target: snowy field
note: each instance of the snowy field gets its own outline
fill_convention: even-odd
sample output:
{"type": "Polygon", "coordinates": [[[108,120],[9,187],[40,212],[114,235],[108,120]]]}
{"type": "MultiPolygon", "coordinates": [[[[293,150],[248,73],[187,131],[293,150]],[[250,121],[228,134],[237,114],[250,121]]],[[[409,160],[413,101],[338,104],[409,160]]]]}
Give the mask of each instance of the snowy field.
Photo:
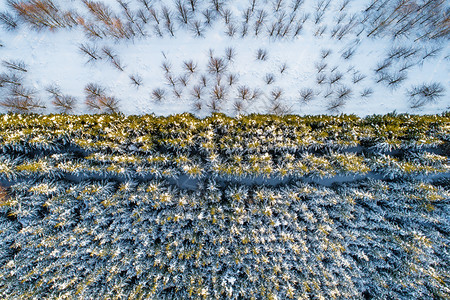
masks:
{"type": "Polygon", "coordinates": [[[0,90],[1,112],[25,109],[14,107],[18,103],[32,104],[27,109],[48,113],[62,111],[52,103],[60,101],[67,111],[78,114],[116,110],[128,115],[153,113],[160,115],[190,112],[202,117],[218,111],[233,116],[239,113],[311,114],[350,113],[359,115],[382,114],[394,111],[425,114],[440,113],[450,108],[448,94],[450,65],[449,61],[448,22],[442,19],[449,5],[447,1],[404,1],[398,6],[399,1],[341,0],[238,0],[223,1],[207,0],[188,1],[114,0],[90,1],[79,0],[15,1],[0,0],[1,23],[0,32],[0,90]],[[49,22],[42,22],[42,12],[32,11],[40,1],[47,5],[49,22]]]}

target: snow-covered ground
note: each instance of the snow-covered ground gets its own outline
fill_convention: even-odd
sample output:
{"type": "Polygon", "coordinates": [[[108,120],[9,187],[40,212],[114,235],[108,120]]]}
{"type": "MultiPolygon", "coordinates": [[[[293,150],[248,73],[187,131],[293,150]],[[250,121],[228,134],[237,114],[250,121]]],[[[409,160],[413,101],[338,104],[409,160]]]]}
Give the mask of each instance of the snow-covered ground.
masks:
{"type": "MultiPolygon", "coordinates": [[[[128,0],[130,11],[144,10],[148,17],[148,23],[142,25],[147,36],[137,36],[131,39],[88,38],[80,25],[71,28],[35,30],[23,22],[14,30],[0,29],[0,59],[4,61],[22,60],[27,65],[27,72],[21,72],[24,86],[35,91],[35,96],[47,107],[39,111],[47,113],[56,112],[46,88],[53,84],[59,86],[63,94],[74,96],[78,101],[73,113],[92,113],[85,104],[85,85],[95,83],[106,88],[106,94],[115,96],[119,101],[120,111],[126,114],[139,114],[154,113],[160,116],[190,111],[202,117],[216,110],[234,116],[241,107],[243,113],[282,113],[311,114],[350,113],[359,115],[382,114],[394,111],[413,113],[440,113],[450,108],[448,89],[450,82],[449,45],[447,41],[416,41],[411,35],[394,40],[390,35],[368,37],[359,20],[364,17],[362,12],[369,4],[369,0],[353,0],[340,12],[343,1],[331,1],[320,22],[315,25],[314,16],[319,0],[306,0],[294,14],[292,8],[293,1],[283,0],[277,13],[274,5],[280,1],[258,0],[248,23],[248,34],[242,38],[243,13],[252,3],[247,0],[226,0],[221,14],[212,12],[215,17],[211,26],[206,26],[203,13],[211,6],[211,1],[198,1],[198,6],[191,19],[200,21],[204,29],[203,36],[198,37],[176,18],[175,1],[151,1],[163,24],[162,7],[166,6],[173,15],[174,37],[161,25],[162,38],[155,33],[155,22],[139,0],[128,0]],[[413,86],[433,82],[439,83],[448,90],[437,101],[412,109],[406,92],[413,86]],[[387,56],[389,51],[397,46],[415,50],[408,58],[395,59],[385,70],[394,77],[403,66],[411,66],[401,73],[407,76],[398,86],[384,81],[379,82],[375,69],[387,56]],[[285,12],[284,23],[292,16],[295,20],[286,37],[269,37],[270,25],[285,12]],[[343,19],[340,24],[348,24],[352,16],[357,17],[351,31],[339,40],[331,35],[340,15],[343,19]],[[207,67],[211,55],[224,60],[227,66],[221,77],[211,74],[207,67]],[[248,85],[251,94],[256,90],[261,93],[256,99],[239,101],[238,89],[248,85]],[[96,47],[99,59],[88,62],[88,57],[80,51],[80,44],[96,47]],[[102,51],[103,47],[111,48],[122,64],[123,72],[114,66],[102,51]],[[254,26],[261,8],[267,15],[260,33],[255,37],[254,26]],[[230,23],[237,30],[233,37],[228,36],[224,13],[227,9],[231,12],[230,23]],[[193,88],[201,84],[203,74],[207,81],[199,100],[193,96],[193,88]],[[169,75],[174,79],[175,90],[182,95],[176,96],[162,65],[165,61],[171,68],[169,75]],[[212,94],[215,86],[223,88],[223,100],[214,101],[212,94]],[[192,75],[182,65],[191,59],[198,67],[192,75]],[[158,101],[151,95],[157,87],[165,91],[164,99],[158,101]],[[349,95],[342,97],[342,102],[332,109],[344,87],[349,89],[349,95]],[[312,88],[313,95],[309,101],[302,101],[300,94],[312,88]],[[130,75],[137,75],[143,79],[139,88],[132,84],[130,75]],[[236,55],[230,62],[225,57],[226,49],[231,47],[236,55]],[[267,60],[260,60],[256,58],[259,48],[267,52],[267,60]],[[294,36],[298,23],[309,15],[298,35],[294,36]],[[434,57],[422,59],[432,49],[440,49],[434,57]],[[342,79],[330,84],[331,78],[340,72],[342,79]],[[355,52],[348,60],[342,56],[350,49],[355,52]],[[229,74],[236,75],[236,83],[229,85],[229,74]],[[374,92],[366,97],[360,96],[365,90],[374,92]],[[321,57],[328,48],[332,51],[326,58],[321,57]],[[184,74],[187,81],[186,86],[179,80],[184,74]],[[317,83],[317,76],[323,76],[323,84],[317,83]],[[360,82],[353,82],[358,76],[364,77],[360,82]],[[321,63],[323,68],[319,75],[317,68],[321,63]],[[283,72],[279,71],[285,63],[287,69],[283,72]],[[266,83],[273,76],[273,83],[266,83]]],[[[53,1],[64,8],[71,8],[87,19],[92,18],[81,0],[53,1]]],[[[125,18],[118,2],[114,0],[101,0],[117,15],[125,18]]],[[[5,0],[0,0],[0,11],[12,11],[5,0]]],[[[6,84],[0,91],[1,99],[9,96],[6,84]]],[[[1,65],[0,73],[12,72],[6,66],[1,65]]],[[[0,112],[6,112],[7,108],[0,108],[0,112]]]]}

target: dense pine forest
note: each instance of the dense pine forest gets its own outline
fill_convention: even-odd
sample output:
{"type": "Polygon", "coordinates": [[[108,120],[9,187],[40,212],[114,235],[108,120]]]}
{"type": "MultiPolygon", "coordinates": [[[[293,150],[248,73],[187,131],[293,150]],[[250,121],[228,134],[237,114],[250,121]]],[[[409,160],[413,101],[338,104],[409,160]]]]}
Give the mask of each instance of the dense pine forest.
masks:
{"type": "Polygon", "coordinates": [[[449,160],[450,118],[448,114],[421,116],[394,114],[361,118],[354,116],[286,116],[254,115],[231,118],[219,113],[203,120],[187,114],[168,117],[109,115],[32,115],[10,114],[0,116],[0,184],[0,296],[6,299],[360,299],[444,299],[449,297],[449,160]]]}

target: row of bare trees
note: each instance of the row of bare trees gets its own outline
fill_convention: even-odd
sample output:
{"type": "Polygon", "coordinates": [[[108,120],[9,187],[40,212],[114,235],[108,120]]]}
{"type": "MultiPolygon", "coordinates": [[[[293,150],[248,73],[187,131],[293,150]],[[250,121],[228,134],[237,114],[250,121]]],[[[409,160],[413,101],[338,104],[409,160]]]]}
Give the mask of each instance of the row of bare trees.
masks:
{"type": "Polygon", "coordinates": [[[365,10],[365,16],[363,20],[367,27],[367,36],[388,35],[395,37],[393,38],[415,36],[415,41],[426,39],[437,39],[441,38],[448,39],[450,32],[450,22],[448,1],[444,0],[428,0],[424,1],[406,0],[372,0],[369,5],[365,10]]]}
{"type": "MultiPolygon", "coordinates": [[[[330,6],[330,0],[319,0],[316,4],[314,16],[300,11],[304,0],[275,0],[266,2],[250,0],[247,8],[237,17],[228,6],[226,1],[218,0],[203,1],[191,0],[174,0],[172,4],[162,3],[156,4],[152,1],[146,0],[139,0],[140,8],[132,9],[127,1],[117,0],[121,11],[116,12],[102,1],[88,0],[81,0],[90,15],[84,16],[73,10],[67,10],[61,9],[55,0],[9,0],[10,5],[21,19],[36,28],[63,28],[78,25],[82,26],[89,37],[94,39],[108,37],[116,39],[128,39],[147,36],[152,33],[161,37],[167,34],[174,36],[177,29],[182,28],[189,30],[197,37],[204,36],[205,30],[215,22],[222,21],[227,35],[244,37],[251,33],[255,36],[265,33],[269,37],[276,38],[297,37],[301,32],[306,21],[310,19],[317,25],[321,24],[325,13],[330,6]]],[[[357,24],[356,16],[348,16],[344,11],[349,1],[344,1],[340,9],[340,15],[337,19],[337,23],[330,33],[340,39],[352,30],[357,24]]],[[[14,29],[17,25],[18,19],[10,12],[0,13],[0,21],[7,29],[14,29]]],[[[321,36],[325,31],[327,26],[320,26],[317,32],[321,36]]]]}
{"type": "Polygon", "coordinates": [[[2,66],[10,71],[0,74],[0,105],[8,109],[9,110],[23,112],[29,112],[41,108],[45,108],[36,97],[36,90],[35,90],[24,85],[23,80],[25,75],[28,71],[28,66],[22,60],[10,60],[6,61],[2,61],[2,66]]]}
{"type": "MultiPolygon", "coordinates": [[[[45,28],[54,29],[81,25],[89,37],[96,38],[110,37],[118,39],[126,39],[148,35],[147,27],[151,27],[154,34],[161,36],[167,33],[174,37],[177,27],[187,28],[199,37],[204,35],[205,29],[217,20],[222,20],[230,37],[238,34],[243,37],[252,32],[256,37],[264,30],[269,37],[283,38],[288,36],[295,37],[301,33],[305,21],[309,19],[318,27],[315,35],[322,35],[328,27],[322,24],[326,11],[330,8],[331,0],[317,0],[312,16],[308,13],[298,14],[304,1],[300,0],[277,0],[269,1],[269,6],[259,1],[250,0],[248,6],[238,18],[227,6],[225,1],[217,0],[204,1],[188,0],[175,0],[173,5],[162,4],[158,6],[148,0],[139,0],[141,8],[132,10],[127,2],[119,0],[120,13],[116,13],[102,1],[81,0],[91,15],[85,17],[72,10],[63,9],[53,0],[8,0],[9,5],[21,20],[38,29],[45,28]]],[[[444,38],[449,37],[450,29],[448,11],[448,3],[444,0],[429,0],[425,1],[407,0],[372,0],[361,16],[347,14],[346,9],[350,1],[346,0],[339,3],[334,27],[330,29],[330,36],[341,39],[357,27],[362,28],[358,34],[364,31],[370,36],[393,34],[394,38],[414,33],[416,40],[444,38]]],[[[10,12],[2,12],[0,16],[0,22],[8,29],[16,28],[19,20],[10,12]]]]}
{"type": "MultiPolygon", "coordinates": [[[[25,75],[28,71],[28,67],[23,61],[17,60],[2,61],[2,64],[9,72],[0,73],[0,105],[10,111],[26,113],[38,111],[46,108],[38,96],[37,90],[26,85],[24,80],[25,75]]],[[[85,86],[86,99],[85,103],[88,108],[93,111],[112,113],[119,112],[119,101],[114,97],[106,94],[106,89],[97,84],[91,83],[85,86]]],[[[49,94],[51,102],[57,110],[63,113],[67,113],[73,111],[77,103],[77,99],[72,96],[64,94],[58,85],[50,85],[44,90],[49,94]]]]}
{"type": "MultiPolygon", "coordinates": [[[[76,12],[69,10],[63,10],[51,0],[30,0],[26,1],[8,0],[9,5],[20,17],[23,20],[35,28],[38,29],[46,28],[51,29],[70,27],[77,25],[77,18],[78,16],[76,12]]],[[[17,20],[8,12],[1,15],[0,20],[10,29],[17,27],[17,20]]]]}

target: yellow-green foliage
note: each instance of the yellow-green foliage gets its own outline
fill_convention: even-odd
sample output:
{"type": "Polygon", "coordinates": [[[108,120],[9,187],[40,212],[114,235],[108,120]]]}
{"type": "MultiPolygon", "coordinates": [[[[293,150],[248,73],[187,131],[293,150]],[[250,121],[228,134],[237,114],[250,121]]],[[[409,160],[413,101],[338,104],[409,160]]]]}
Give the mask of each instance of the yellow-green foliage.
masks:
{"type": "Polygon", "coordinates": [[[96,115],[32,115],[8,114],[0,116],[0,144],[7,155],[11,149],[25,154],[37,150],[50,150],[63,149],[68,146],[85,152],[82,158],[76,159],[53,156],[42,158],[25,159],[21,156],[5,157],[0,163],[0,177],[11,178],[18,174],[23,176],[35,174],[96,173],[128,176],[132,171],[142,175],[149,174],[159,177],[174,177],[183,173],[192,178],[199,178],[207,174],[229,177],[268,177],[305,176],[328,177],[340,174],[363,175],[371,171],[381,172],[392,177],[449,172],[448,157],[428,152],[427,149],[441,147],[445,151],[450,135],[450,114],[426,116],[398,115],[373,116],[362,118],[352,115],[330,116],[293,116],[253,115],[231,118],[221,114],[215,114],[208,118],[198,119],[189,113],[159,118],[151,115],[126,117],[118,114],[96,115]],[[426,150],[411,157],[400,158],[383,154],[392,150],[416,150],[422,148],[426,150]],[[342,150],[359,148],[369,150],[368,155],[342,150]]]}
{"type": "Polygon", "coordinates": [[[444,143],[443,138],[450,133],[450,114],[425,116],[405,115],[390,115],[366,117],[362,119],[352,115],[330,116],[293,116],[253,115],[231,118],[221,114],[215,114],[209,118],[199,119],[190,114],[184,114],[165,117],[156,117],[151,115],[126,117],[122,115],[35,115],[8,114],[0,116],[0,144],[6,146],[27,142],[38,146],[60,140],[70,141],[86,149],[100,149],[107,148],[118,149],[122,143],[138,143],[141,150],[150,151],[158,144],[181,150],[196,145],[202,146],[206,150],[218,149],[224,151],[239,148],[255,151],[260,147],[285,149],[327,145],[331,142],[343,147],[356,146],[362,142],[368,144],[385,143],[394,148],[404,146],[419,146],[438,145],[444,143]]]}

